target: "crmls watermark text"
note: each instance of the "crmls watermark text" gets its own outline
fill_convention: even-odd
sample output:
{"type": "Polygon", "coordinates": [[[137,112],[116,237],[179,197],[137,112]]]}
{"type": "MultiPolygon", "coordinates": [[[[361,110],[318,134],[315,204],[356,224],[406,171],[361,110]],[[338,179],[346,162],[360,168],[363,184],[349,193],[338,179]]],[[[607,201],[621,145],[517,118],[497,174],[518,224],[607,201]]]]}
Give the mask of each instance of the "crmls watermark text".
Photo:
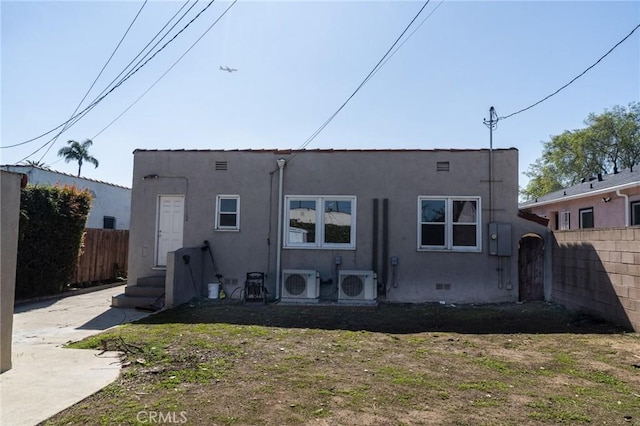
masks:
{"type": "Polygon", "coordinates": [[[136,418],[138,422],[146,424],[182,424],[187,422],[187,416],[185,411],[175,412],[177,411],[169,411],[165,412],[159,411],[141,411],[137,413],[136,418]]]}

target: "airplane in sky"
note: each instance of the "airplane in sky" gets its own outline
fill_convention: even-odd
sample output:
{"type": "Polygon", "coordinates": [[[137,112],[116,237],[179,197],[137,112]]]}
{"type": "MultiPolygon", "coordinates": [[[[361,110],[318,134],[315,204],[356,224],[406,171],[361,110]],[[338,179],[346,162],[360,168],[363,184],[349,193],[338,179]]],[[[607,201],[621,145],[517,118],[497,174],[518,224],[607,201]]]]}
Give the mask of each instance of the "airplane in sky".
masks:
{"type": "Polygon", "coordinates": [[[237,71],[239,70],[232,68],[227,67],[229,66],[220,66],[220,70],[229,72],[230,73],[237,71]]]}

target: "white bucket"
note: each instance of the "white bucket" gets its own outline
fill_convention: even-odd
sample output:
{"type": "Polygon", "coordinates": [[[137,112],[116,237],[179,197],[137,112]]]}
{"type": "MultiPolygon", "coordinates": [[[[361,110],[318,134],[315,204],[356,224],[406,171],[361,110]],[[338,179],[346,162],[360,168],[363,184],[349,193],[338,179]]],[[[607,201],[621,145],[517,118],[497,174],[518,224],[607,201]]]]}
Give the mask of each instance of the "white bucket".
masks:
{"type": "Polygon", "coordinates": [[[219,297],[219,293],[220,287],[219,283],[209,283],[208,286],[208,293],[209,291],[208,298],[211,299],[218,299],[219,297]]]}

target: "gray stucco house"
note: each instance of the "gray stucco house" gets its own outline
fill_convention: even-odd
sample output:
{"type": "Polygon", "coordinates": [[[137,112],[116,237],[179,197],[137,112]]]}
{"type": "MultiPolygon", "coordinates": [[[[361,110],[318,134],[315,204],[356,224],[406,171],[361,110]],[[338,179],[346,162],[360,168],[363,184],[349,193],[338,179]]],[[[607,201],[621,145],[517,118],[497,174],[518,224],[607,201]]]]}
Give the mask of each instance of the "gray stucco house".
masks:
{"type": "Polygon", "coordinates": [[[0,169],[5,171],[23,174],[27,176],[28,184],[37,185],[74,185],[80,189],[88,189],[93,195],[92,203],[86,226],[88,228],[101,228],[125,230],[129,229],[131,201],[131,189],[126,187],[92,179],[72,175],[40,167],[28,165],[1,165],[0,169]]]}
{"type": "MultiPolygon", "coordinates": [[[[225,293],[236,299],[243,295],[246,273],[257,271],[266,273],[267,298],[289,302],[337,301],[346,303],[405,302],[515,302],[531,292],[518,276],[527,265],[518,263],[527,238],[543,242],[535,245],[541,252],[550,234],[545,226],[522,217],[518,210],[518,150],[512,149],[449,150],[135,150],[129,256],[129,286],[142,287],[153,277],[164,285],[168,307],[188,300],[194,295],[207,295],[207,283],[217,282],[217,273],[225,293]]],[[[548,297],[550,285],[550,249],[538,280],[535,299],[548,297]]],[[[125,302],[113,299],[117,307],[125,302]]]]}

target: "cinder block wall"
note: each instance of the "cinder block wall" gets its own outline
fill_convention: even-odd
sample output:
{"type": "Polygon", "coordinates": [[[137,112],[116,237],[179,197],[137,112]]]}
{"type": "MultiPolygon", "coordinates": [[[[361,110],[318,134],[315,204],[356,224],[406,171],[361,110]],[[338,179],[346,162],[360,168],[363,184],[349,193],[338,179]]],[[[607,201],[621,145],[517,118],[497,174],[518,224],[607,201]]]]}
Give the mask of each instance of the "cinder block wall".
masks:
{"type": "Polygon", "coordinates": [[[552,300],[571,309],[588,311],[605,319],[632,329],[636,332],[640,332],[640,227],[561,231],[554,231],[552,300]]]}

